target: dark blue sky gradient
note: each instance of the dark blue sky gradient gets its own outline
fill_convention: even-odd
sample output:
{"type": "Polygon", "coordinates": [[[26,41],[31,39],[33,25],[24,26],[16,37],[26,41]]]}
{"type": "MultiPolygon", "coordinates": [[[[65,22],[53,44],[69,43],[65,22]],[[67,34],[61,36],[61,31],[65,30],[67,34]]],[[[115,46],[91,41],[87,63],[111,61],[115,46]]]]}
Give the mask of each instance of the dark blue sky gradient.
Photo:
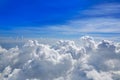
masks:
{"type": "MultiPolygon", "coordinates": [[[[34,27],[38,28],[42,28],[46,26],[59,25],[67,24],[68,21],[72,20],[76,20],[78,19],[95,17],[96,16],[92,16],[81,14],[84,10],[90,9],[90,7],[92,7],[96,5],[108,3],[120,3],[120,0],[0,0],[0,36],[8,35],[13,36],[13,35],[15,36],[22,33],[11,32],[14,30],[18,28],[23,28],[30,27],[34,28],[34,27]]],[[[119,17],[120,17],[119,13],[113,16],[119,17]]],[[[48,33],[44,33],[41,35],[48,34],[49,34],[49,30],[48,33]]],[[[99,16],[96,17],[106,17],[101,15],[99,16]]],[[[114,15],[110,15],[112,16],[114,15]]],[[[22,35],[24,35],[23,33],[22,35]]]]}
{"type": "MultiPolygon", "coordinates": [[[[112,2],[119,1],[117,0],[6,0],[4,1],[0,1],[2,5],[0,7],[0,27],[5,27],[3,28],[12,27],[25,27],[34,26],[34,27],[47,25],[64,24],[69,20],[75,19],[76,18],[75,16],[79,14],[79,12],[88,8],[91,6],[102,3],[112,2]]],[[[82,17],[81,15],[80,19],[82,17]]]]}

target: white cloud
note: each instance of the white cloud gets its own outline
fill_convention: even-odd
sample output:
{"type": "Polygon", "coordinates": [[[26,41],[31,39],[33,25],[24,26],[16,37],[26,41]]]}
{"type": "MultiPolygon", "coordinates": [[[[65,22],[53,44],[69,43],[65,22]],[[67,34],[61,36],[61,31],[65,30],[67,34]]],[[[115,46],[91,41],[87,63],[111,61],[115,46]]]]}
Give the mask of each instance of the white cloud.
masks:
{"type": "MultiPolygon", "coordinates": [[[[70,34],[73,38],[75,34],[76,35],[79,36],[81,35],[90,34],[94,33],[93,36],[96,35],[95,33],[120,33],[120,19],[118,18],[90,18],[88,19],[87,17],[86,19],[72,20],[70,21],[66,24],[62,25],[58,25],[43,27],[42,28],[38,27],[28,27],[24,28],[24,31],[23,28],[18,28],[14,30],[8,31],[10,32],[4,32],[7,33],[13,33],[14,31],[14,34],[18,34],[19,36],[19,34],[29,37],[28,35],[32,35],[30,37],[32,36],[33,38],[36,37],[58,37],[59,34],[59,37],[64,36],[62,37],[66,36],[70,36],[70,34]]],[[[111,36],[114,37],[116,36],[111,36]]]]}
{"type": "Polygon", "coordinates": [[[112,76],[108,73],[100,72],[102,73],[100,73],[95,70],[90,71],[86,72],[87,74],[88,79],[97,80],[114,80],[110,77],[112,76]]]}
{"type": "Polygon", "coordinates": [[[119,63],[120,59],[119,44],[116,44],[113,42],[105,40],[98,42],[96,42],[93,38],[88,36],[85,36],[81,38],[81,39],[84,46],[81,45],[77,46],[76,45],[74,42],[75,41],[65,40],[66,41],[62,40],[58,41],[55,45],[46,45],[38,43],[38,41],[34,40],[30,40],[20,47],[14,47],[10,49],[5,49],[1,47],[0,48],[0,79],[5,80],[81,80],[79,79],[86,80],[118,80],[120,79],[119,75],[120,77],[119,71],[120,73],[120,67],[119,63]]]}
{"type": "Polygon", "coordinates": [[[105,19],[107,18],[93,18],[91,19],[83,19],[83,20],[69,21],[71,22],[67,25],[50,27],[50,30],[55,31],[56,31],[60,32],[64,34],[64,33],[67,34],[67,33],[71,35],[71,32],[73,34],[88,33],[100,33],[98,32],[105,33],[119,33],[120,31],[120,25],[119,21],[120,21],[119,19],[111,18],[105,19]]]}

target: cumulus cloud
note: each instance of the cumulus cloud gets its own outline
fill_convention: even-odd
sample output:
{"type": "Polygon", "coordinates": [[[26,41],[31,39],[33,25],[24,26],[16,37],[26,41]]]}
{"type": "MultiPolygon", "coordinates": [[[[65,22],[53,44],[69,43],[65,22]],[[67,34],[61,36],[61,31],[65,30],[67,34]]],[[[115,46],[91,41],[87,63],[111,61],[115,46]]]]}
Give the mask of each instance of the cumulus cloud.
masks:
{"type": "Polygon", "coordinates": [[[117,44],[111,41],[105,40],[98,42],[96,42],[92,37],[86,36],[82,36],[80,42],[84,44],[82,46],[82,44],[78,46],[76,44],[74,41],[66,40],[61,40],[57,42],[53,45],[47,45],[40,43],[36,40],[28,40],[25,44],[20,47],[16,47],[18,46],[8,49],[7,49],[0,47],[0,79],[3,80],[119,80],[120,78],[120,67],[119,63],[120,59],[120,46],[118,42],[117,44]]]}

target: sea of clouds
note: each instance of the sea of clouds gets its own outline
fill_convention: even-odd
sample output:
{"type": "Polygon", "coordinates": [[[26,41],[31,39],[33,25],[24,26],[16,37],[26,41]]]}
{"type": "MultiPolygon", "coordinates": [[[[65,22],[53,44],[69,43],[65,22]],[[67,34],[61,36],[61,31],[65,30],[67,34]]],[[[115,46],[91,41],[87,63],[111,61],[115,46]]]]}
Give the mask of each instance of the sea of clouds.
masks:
{"type": "Polygon", "coordinates": [[[81,37],[79,46],[77,46],[78,44],[73,41],[69,40],[62,40],[55,42],[54,41],[54,45],[44,44],[41,43],[36,40],[29,40],[27,41],[22,45],[14,47],[8,49],[1,46],[0,47],[0,80],[120,80],[120,43],[116,42],[109,41],[107,40],[103,40],[99,42],[96,42],[92,37],[86,36],[82,36],[84,37],[81,37]]]}

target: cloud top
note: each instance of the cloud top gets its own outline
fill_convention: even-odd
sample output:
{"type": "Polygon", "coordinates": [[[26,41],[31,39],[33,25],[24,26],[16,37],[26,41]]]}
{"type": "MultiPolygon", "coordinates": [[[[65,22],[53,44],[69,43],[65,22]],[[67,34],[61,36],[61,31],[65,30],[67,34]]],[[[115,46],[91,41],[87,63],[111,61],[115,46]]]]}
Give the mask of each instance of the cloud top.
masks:
{"type": "Polygon", "coordinates": [[[119,63],[120,59],[120,45],[113,42],[106,40],[102,40],[104,41],[97,42],[91,37],[87,36],[83,36],[81,39],[81,43],[83,43],[83,45],[79,45],[78,47],[74,41],[66,40],[61,40],[57,42],[53,45],[47,45],[37,42],[39,41],[34,40],[30,40],[20,47],[15,47],[8,49],[7,49],[0,47],[0,79],[5,80],[92,80],[116,80],[120,79],[120,67],[119,63]]]}

